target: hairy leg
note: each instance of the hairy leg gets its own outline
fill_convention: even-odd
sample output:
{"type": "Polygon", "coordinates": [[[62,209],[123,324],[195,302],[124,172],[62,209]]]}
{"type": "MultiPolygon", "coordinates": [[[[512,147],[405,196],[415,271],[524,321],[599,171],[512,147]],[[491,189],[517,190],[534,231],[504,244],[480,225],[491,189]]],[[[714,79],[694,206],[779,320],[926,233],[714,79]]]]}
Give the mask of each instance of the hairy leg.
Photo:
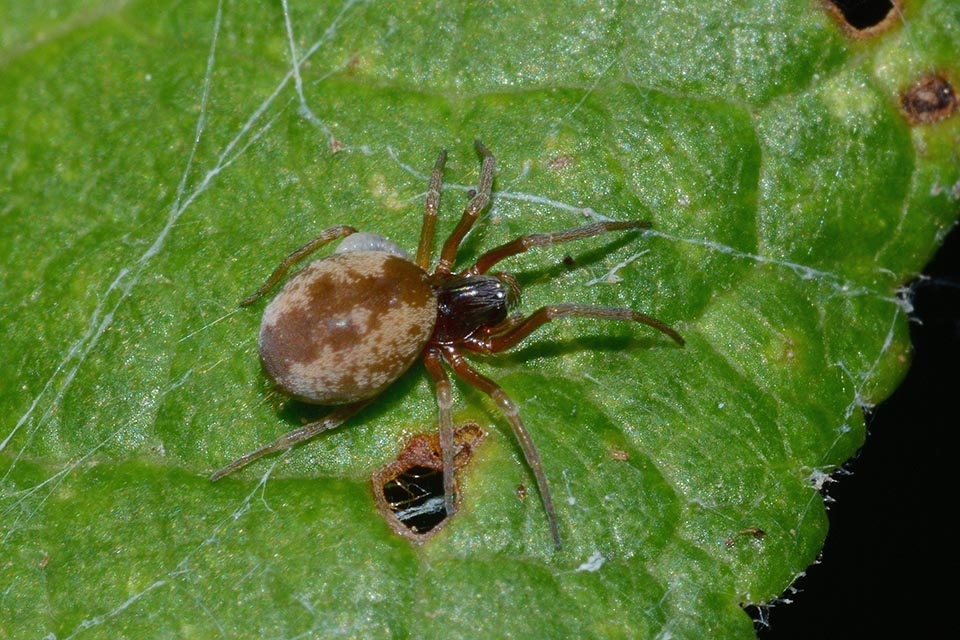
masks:
{"type": "Polygon", "coordinates": [[[456,258],[456,254],[463,239],[473,225],[480,213],[488,204],[491,192],[495,169],[495,160],[492,154],[478,139],[475,143],[476,150],[483,158],[479,184],[476,193],[468,204],[459,222],[443,246],[436,273],[449,274],[456,258]]]}
{"type": "Polygon", "coordinates": [[[242,456],[216,472],[209,478],[214,482],[231,473],[264,456],[280,451],[286,450],[317,435],[322,432],[338,427],[368,404],[371,400],[365,400],[360,402],[342,406],[338,408],[321,420],[306,425],[284,435],[267,445],[242,456]]]}
{"type": "Polygon", "coordinates": [[[337,225],[326,229],[318,236],[292,252],[285,257],[261,287],[240,302],[242,308],[255,302],[280,281],[290,268],[324,245],[332,241],[355,233],[356,229],[346,225],[337,225]]]}
{"type": "Polygon", "coordinates": [[[558,549],[561,545],[555,510],[552,497],[539,453],[529,433],[523,423],[516,405],[500,386],[474,369],[466,361],[454,346],[443,347],[443,357],[457,376],[487,394],[497,405],[509,422],[523,452],[525,458],[536,480],[555,545],[558,549]]]}
{"type": "Polygon", "coordinates": [[[546,323],[558,318],[569,317],[584,317],[593,319],[638,322],[653,327],[668,336],[681,346],[685,344],[684,339],[674,329],[657,319],[627,308],[611,307],[565,303],[542,307],[523,320],[510,319],[503,326],[504,330],[485,337],[472,338],[464,344],[471,350],[483,353],[495,353],[509,350],[546,323]]]}
{"type": "Polygon", "coordinates": [[[440,352],[435,347],[429,347],[424,354],[424,364],[435,383],[439,418],[439,437],[443,468],[444,504],[445,510],[448,516],[452,516],[454,512],[455,485],[454,480],[455,469],[454,464],[455,451],[454,432],[452,416],[452,387],[450,381],[443,368],[440,352]]]}
{"type": "Polygon", "coordinates": [[[612,231],[648,228],[651,223],[644,221],[628,221],[622,222],[613,221],[597,223],[570,229],[547,233],[540,233],[525,235],[505,244],[484,253],[465,273],[478,274],[484,274],[493,266],[504,259],[524,252],[532,248],[548,246],[594,236],[612,231]]]}
{"type": "Polygon", "coordinates": [[[420,238],[416,258],[416,264],[426,271],[429,270],[429,266],[432,255],[432,246],[442,183],[443,168],[447,157],[446,150],[442,150],[430,175],[420,238]]]}

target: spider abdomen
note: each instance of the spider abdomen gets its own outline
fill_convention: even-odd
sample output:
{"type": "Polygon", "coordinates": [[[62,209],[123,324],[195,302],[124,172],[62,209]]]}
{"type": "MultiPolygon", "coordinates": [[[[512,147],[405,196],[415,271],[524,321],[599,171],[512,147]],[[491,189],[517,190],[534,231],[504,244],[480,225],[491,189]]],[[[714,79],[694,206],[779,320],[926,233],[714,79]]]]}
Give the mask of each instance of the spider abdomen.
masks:
{"type": "Polygon", "coordinates": [[[265,309],[259,335],[259,352],[265,371],[277,386],[288,394],[306,402],[321,404],[347,404],[376,396],[406,371],[422,352],[435,329],[437,313],[437,298],[425,272],[414,263],[392,254],[379,251],[351,251],[331,255],[313,262],[292,278],[265,309]]]}

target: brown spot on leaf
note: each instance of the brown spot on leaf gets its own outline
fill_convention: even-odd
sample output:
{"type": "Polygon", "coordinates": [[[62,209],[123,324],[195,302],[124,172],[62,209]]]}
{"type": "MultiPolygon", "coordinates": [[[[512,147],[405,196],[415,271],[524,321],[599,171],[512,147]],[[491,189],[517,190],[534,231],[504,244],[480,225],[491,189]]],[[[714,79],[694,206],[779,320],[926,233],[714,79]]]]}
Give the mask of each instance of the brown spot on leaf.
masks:
{"type": "Polygon", "coordinates": [[[925,77],[902,93],[900,103],[902,109],[908,121],[913,125],[933,123],[944,119],[956,112],[958,104],[957,94],[951,84],[943,75],[935,73],[925,77]]]}
{"type": "Polygon", "coordinates": [[[743,529],[728,537],[725,541],[725,546],[731,547],[735,544],[737,540],[747,537],[751,537],[756,540],[761,541],[767,536],[767,532],[759,527],[751,526],[743,529]]]}
{"type": "MultiPolygon", "coordinates": [[[[449,520],[444,508],[443,467],[438,434],[417,434],[407,444],[395,460],[373,474],[372,479],[375,501],[378,509],[392,530],[399,535],[415,542],[424,542],[441,530],[449,520]]],[[[455,449],[454,462],[455,473],[468,464],[474,452],[486,435],[476,422],[468,422],[456,428],[454,434],[455,449]]],[[[454,504],[457,509],[461,502],[461,493],[457,489],[454,504]]]]}

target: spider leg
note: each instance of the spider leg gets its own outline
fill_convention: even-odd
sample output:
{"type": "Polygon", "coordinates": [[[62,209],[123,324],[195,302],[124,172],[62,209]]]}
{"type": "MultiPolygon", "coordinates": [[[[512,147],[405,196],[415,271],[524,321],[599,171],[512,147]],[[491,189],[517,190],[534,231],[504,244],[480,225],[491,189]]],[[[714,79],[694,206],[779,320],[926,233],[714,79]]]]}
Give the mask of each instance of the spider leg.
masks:
{"type": "Polygon", "coordinates": [[[645,228],[649,227],[650,223],[646,221],[602,222],[575,228],[548,233],[538,233],[521,236],[512,241],[492,249],[481,255],[475,264],[465,272],[477,275],[485,273],[493,266],[504,259],[524,252],[535,247],[543,247],[589,237],[612,231],[645,228]]]}
{"type": "Polygon", "coordinates": [[[605,320],[628,321],[638,322],[653,327],[668,336],[681,346],[685,344],[684,339],[673,329],[661,321],[648,315],[626,308],[565,303],[542,307],[520,322],[511,320],[506,323],[506,330],[486,337],[471,338],[465,345],[472,350],[483,353],[498,353],[512,348],[536,330],[553,319],[567,317],[584,317],[605,320]]]}
{"type": "Polygon", "coordinates": [[[246,297],[239,303],[241,307],[250,306],[280,281],[289,269],[294,265],[322,246],[332,241],[355,233],[356,229],[346,225],[337,225],[326,229],[318,236],[292,252],[284,258],[260,288],[252,294],[246,297]]]}
{"type": "Polygon", "coordinates": [[[416,256],[416,264],[424,270],[428,270],[431,258],[435,227],[440,196],[440,190],[442,183],[443,168],[447,157],[446,150],[442,150],[430,175],[420,239],[416,256]]]}
{"type": "Polygon", "coordinates": [[[210,481],[214,482],[231,473],[262,457],[278,451],[286,450],[325,431],[338,427],[368,404],[371,400],[366,400],[359,402],[341,406],[321,420],[306,425],[286,434],[269,444],[242,456],[211,475],[210,481]]]}
{"type": "Polygon", "coordinates": [[[524,425],[514,402],[498,384],[476,371],[453,346],[444,346],[443,351],[443,358],[457,375],[468,383],[486,393],[495,403],[510,423],[513,431],[520,445],[527,463],[534,475],[541,497],[556,548],[560,548],[561,544],[555,510],[552,497],[539,453],[529,433],[524,425]]]}
{"type": "Polygon", "coordinates": [[[454,464],[455,450],[454,431],[452,415],[452,390],[451,383],[446,373],[443,369],[441,355],[435,347],[429,347],[424,354],[424,362],[428,372],[435,381],[439,419],[439,437],[443,468],[444,506],[448,516],[452,516],[454,512],[454,504],[455,492],[454,481],[455,469],[454,464]]]}
{"type": "Polygon", "coordinates": [[[476,193],[469,202],[459,222],[443,246],[436,272],[443,274],[449,274],[455,260],[457,251],[464,237],[473,225],[480,213],[488,204],[491,192],[495,169],[495,160],[492,154],[478,139],[475,143],[476,150],[483,157],[479,183],[476,193]]]}

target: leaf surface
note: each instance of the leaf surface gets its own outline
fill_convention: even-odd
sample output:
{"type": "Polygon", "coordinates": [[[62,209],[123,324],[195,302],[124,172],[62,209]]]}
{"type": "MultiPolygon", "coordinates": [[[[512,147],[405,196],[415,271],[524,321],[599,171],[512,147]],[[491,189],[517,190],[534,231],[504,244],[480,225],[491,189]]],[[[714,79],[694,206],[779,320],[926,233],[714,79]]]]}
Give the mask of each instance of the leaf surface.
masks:
{"type": "Polygon", "coordinates": [[[863,409],[888,396],[908,366],[907,308],[897,290],[931,255],[958,211],[957,117],[912,127],[900,111],[899,94],[935,68],[955,79],[960,10],[947,0],[911,4],[906,26],[856,42],[814,3],[686,2],[667,5],[575,2],[378,4],[369,2],[193,3],[89,2],[7,7],[0,38],[0,201],[5,231],[0,238],[0,379],[0,637],[752,637],[753,625],[740,606],[774,599],[818,556],[828,524],[819,485],[864,442],[863,409]],[[369,476],[396,456],[410,436],[435,429],[436,404],[429,378],[419,364],[345,427],[212,485],[210,472],[320,413],[273,394],[257,363],[256,336],[261,306],[236,308],[286,254],[332,224],[350,224],[416,249],[429,170],[442,147],[449,151],[438,229],[440,241],[451,231],[479,174],[473,139],[483,140],[499,160],[493,202],[460,250],[460,265],[521,234],[567,228],[599,219],[650,219],[651,231],[605,236],[523,254],[502,263],[524,286],[523,311],[558,301],[627,306],[663,319],[685,335],[685,349],[647,328],[574,320],[550,324],[512,352],[474,360],[515,399],[539,449],[556,498],[563,548],[554,550],[532,477],[506,421],[479,391],[457,382],[455,421],[476,420],[488,434],[462,475],[464,508],[435,538],[418,547],[392,533],[374,506],[369,476]]]}

